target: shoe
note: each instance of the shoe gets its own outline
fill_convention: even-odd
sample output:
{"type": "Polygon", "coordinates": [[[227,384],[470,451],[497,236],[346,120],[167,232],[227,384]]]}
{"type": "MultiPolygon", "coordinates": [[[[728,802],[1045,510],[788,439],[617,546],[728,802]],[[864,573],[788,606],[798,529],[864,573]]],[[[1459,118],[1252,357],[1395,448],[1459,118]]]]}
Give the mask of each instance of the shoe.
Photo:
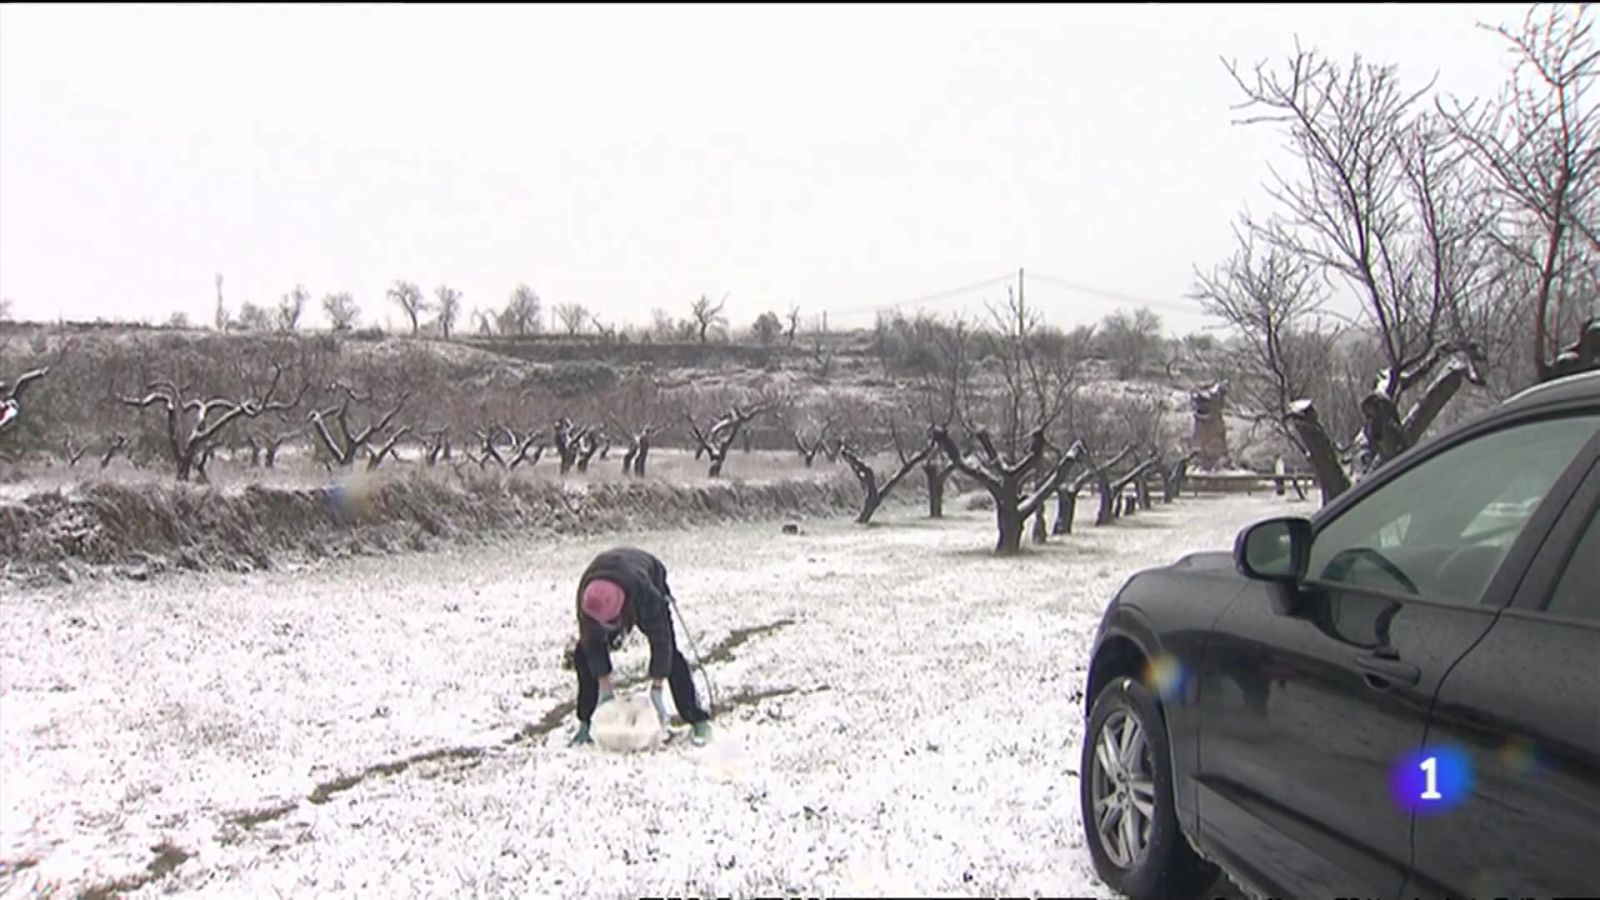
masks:
{"type": "Polygon", "coordinates": [[[576,746],[593,744],[594,741],[590,733],[588,724],[582,724],[577,731],[571,740],[568,746],[576,746]]]}
{"type": "Polygon", "coordinates": [[[692,743],[696,746],[703,746],[711,739],[711,728],[708,722],[697,722],[692,725],[692,743]]]}

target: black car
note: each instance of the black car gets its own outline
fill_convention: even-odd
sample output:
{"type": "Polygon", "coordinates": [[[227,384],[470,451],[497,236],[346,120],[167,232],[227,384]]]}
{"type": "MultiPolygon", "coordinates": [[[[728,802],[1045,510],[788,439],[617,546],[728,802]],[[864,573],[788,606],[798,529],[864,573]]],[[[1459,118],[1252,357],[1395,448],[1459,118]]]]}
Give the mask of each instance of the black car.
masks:
{"type": "Polygon", "coordinates": [[[1283,899],[1545,897],[1600,895],[1600,373],[1588,372],[1529,389],[1483,416],[1396,457],[1308,518],[1272,518],[1244,529],[1229,552],[1199,553],[1133,576],[1108,606],[1092,648],[1080,782],[1085,834],[1099,875],[1108,885],[1136,900],[1203,896],[1223,870],[1249,894],[1283,899]]]}

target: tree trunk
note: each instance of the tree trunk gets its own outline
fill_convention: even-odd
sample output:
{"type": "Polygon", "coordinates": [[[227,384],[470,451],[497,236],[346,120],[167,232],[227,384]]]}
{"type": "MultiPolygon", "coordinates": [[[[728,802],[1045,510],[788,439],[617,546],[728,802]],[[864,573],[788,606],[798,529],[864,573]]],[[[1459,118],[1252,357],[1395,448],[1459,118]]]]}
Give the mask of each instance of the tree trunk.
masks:
{"type": "Polygon", "coordinates": [[[869,524],[875,512],[881,504],[883,497],[875,488],[863,484],[864,494],[861,509],[855,521],[858,525],[865,525],[869,524]]]}
{"type": "Polygon", "coordinates": [[[1322,493],[1322,502],[1325,506],[1350,487],[1350,480],[1340,460],[1337,448],[1327,434],[1310,401],[1303,401],[1291,409],[1286,418],[1305,450],[1322,493]]]}
{"type": "Polygon", "coordinates": [[[1053,531],[1058,535],[1071,535],[1078,493],[1077,490],[1062,490],[1057,493],[1057,509],[1056,520],[1053,531]]]}
{"type": "MultiPolygon", "coordinates": [[[[1036,544],[1044,544],[1047,540],[1047,527],[1045,506],[1042,502],[1035,510],[1032,517],[1033,523],[1031,539],[1036,544]]],[[[1042,461],[1036,465],[1034,486],[1036,490],[1043,487],[1047,477],[1042,461]]]]}
{"type": "Polygon", "coordinates": [[[650,439],[646,437],[639,440],[639,446],[634,465],[634,474],[638,477],[643,478],[646,474],[646,469],[647,459],[651,448],[650,439]]]}
{"type": "Polygon", "coordinates": [[[1001,494],[994,497],[996,508],[996,519],[998,534],[996,549],[997,554],[1010,555],[1020,553],[1024,521],[1019,509],[1019,501],[1015,483],[1006,485],[1007,489],[1002,490],[1001,494]]]}
{"type": "Polygon", "coordinates": [[[1115,498],[1109,477],[1104,468],[1096,472],[1095,480],[1099,497],[1099,507],[1095,523],[1096,527],[1108,525],[1114,520],[1116,514],[1114,508],[1115,498]]]}
{"type": "Polygon", "coordinates": [[[632,476],[634,469],[635,459],[638,454],[638,448],[637,444],[631,444],[622,459],[622,464],[621,471],[624,476],[632,476]]]}
{"type": "Polygon", "coordinates": [[[930,518],[942,518],[945,487],[948,477],[953,470],[953,466],[930,463],[926,463],[922,466],[927,486],[930,518]]]}

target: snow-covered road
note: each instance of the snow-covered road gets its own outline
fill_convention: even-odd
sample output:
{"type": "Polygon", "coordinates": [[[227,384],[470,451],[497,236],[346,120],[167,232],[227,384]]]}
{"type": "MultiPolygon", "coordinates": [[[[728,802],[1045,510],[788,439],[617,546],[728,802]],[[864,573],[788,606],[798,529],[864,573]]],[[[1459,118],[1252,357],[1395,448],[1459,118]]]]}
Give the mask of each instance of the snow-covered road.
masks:
{"type": "MultiPolygon", "coordinates": [[[[0,894],[24,896],[56,884],[66,894],[119,880],[136,895],[177,891],[219,896],[586,896],[805,894],[1105,894],[1082,845],[1076,781],[1086,651],[1105,601],[1132,571],[1199,549],[1224,549],[1246,521],[1311,505],[1259,496],[1189,499],[1096,529],[1080,514],[1077,533],[1011,560],[991,557],[992,516],[955,503],[943,522],[894,508],[868,530],[840,521],[809,523],[794,537],[772,523],[336,562],[318,570],[91,585],[0,598],[0,894]],[[572,584],[591,553],[612,542],[637,542],[663,557],[722,704],[714,744],[632,757],[566,748],[574,677],[557,664],[572,629],[572,584]]],[[[619,676],[642,673],[646,650],[636,637],[617,657],[619,676]]]]}

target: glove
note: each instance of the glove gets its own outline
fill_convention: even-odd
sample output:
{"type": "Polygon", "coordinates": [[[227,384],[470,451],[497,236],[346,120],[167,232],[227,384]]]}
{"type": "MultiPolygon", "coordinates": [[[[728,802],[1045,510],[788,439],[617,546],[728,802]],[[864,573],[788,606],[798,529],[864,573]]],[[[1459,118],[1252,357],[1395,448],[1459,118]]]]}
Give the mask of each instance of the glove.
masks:
{"type": "Polygon", "coordinates": [[[662,686],[658,683],[652,686],[649,696],[652,704],[656,711],[662,728],[665,729],[669,727],[669,717],[664,703],[662,686]]]}

